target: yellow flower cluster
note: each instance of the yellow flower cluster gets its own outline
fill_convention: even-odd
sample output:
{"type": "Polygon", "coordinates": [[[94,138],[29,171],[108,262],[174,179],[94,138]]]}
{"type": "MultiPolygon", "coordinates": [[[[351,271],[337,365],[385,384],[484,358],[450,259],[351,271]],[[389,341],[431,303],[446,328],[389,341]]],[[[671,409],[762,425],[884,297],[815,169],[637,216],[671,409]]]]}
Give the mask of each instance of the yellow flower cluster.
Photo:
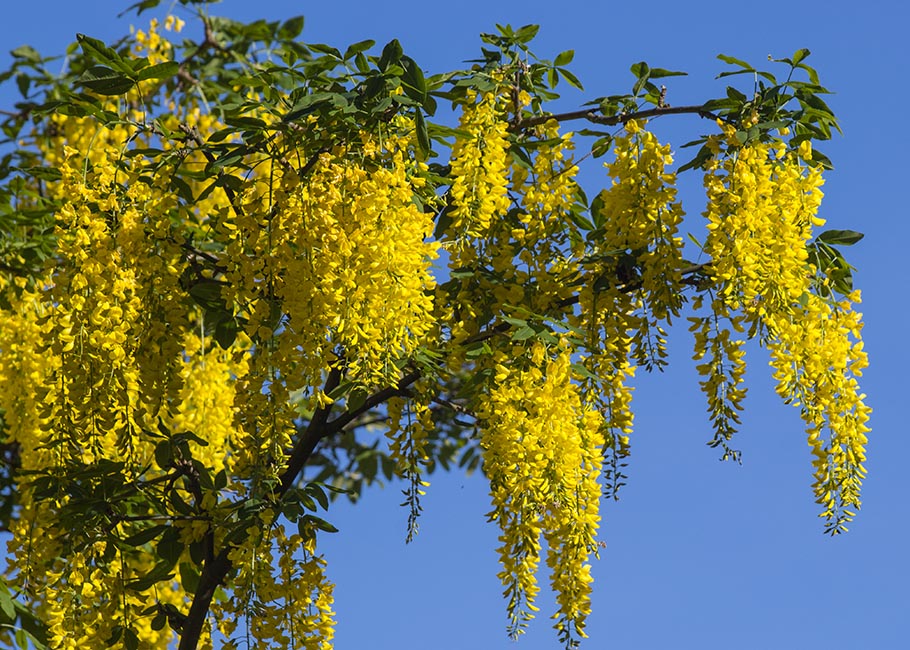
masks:
{"type": "MultiPolygon", "coordinates": [[[[169,60],[169,55],[172,50],[172,44],[160,34],[160,21],[154,18],[150,20],[148,31],[136,30],[134,35],[135,41],[134,53],[138,57],[148,57],[150,66],[169,60]]],[[[165,30],[170,31],[180,32],[185,24],[183,20],[169,14],[165,22],[165,30]]]]}
{"type": "Polygon", "coordinates": [[[287,535],[283,525],[263,521],[263,529],[254,526],[249,532],[248,542],[233,549],[230,559],[239,572],[233,581],[234,597],[229,600],[214,603],[212,608],[220,631],[224,636],[237,639],[238,623],[242,621],[245,626],[234,646],[244,639],[255,642],[255,647],[265,650],[282,650],[289,648],[304,650],[331,650],[334,635],[333,586],[324,575],[325,560],[315,554],[315,536],[311,530],[305,537],[298,534],[287,535]]]}
{"type": "Polygon", "coordinates": [[[625,124],[625,134],[614,140],[615,159],[605,165],[613,181],[611,187],[601,192],[604,238],[599,245],[605,251],[629,250],[641,268],[639,295],[652,320],[664,320],[678,313],[681,302],[682,238],[676,235],[684,214],[675,189],[676,174],[665,170],[673,161],[669,145],[661,145],[655,136],[633,119],[625,124]]]}
{"type": "Polygon", "coordinates": [[[501,303],[526,304],[536,313],[545,313],[561,300],[573,293],[572,279],[577,271],[571,260],[572,247],[577,247],[580,236],[573,241],[568,236],[574,229],[574,224],[567,216],[578,200],[578,188],[575,178],[578,168],[571,156],[574,145],[571,132],[560,134],[558,121],[552,120],[538,127],[537,135],[543,141],[534,147],[533,165],[530,169],[517,165],[513,165],[511,182],[514,196],[521,197],[517,223],[505,220],[497,231],[493,231],[494,250],[501,251],[493,257],[493,269],[511,281],[512,285],[523,288],[524,296],[508,295],[505,291],[500,297],[501,303]]]}
{"type": "MultiPolygon", "coordinates": [[[[171,203],[169,198],[153,198],[145,183],[119,184],[133,173],[117,166],[119,128],[96,132],[86,155],[53,139],[46,142],[48,158],[58,154],[61,179],[48,185],[47,194],[67,198],[57,214],[57,261],[46,287],[36,292],[0,288],[13,309],[0,311],[4,335],[8,332],[17,340],[0,340],[0,406],[6,409],[7,434],[20,445],[23,470],[64,472],[102,462],[149,466],[154,447],[143,432],[156,417],[167,417],[164,394],[179,361],[180,341],[163,346],[173,354],[162,358],[160,342],[180,332],[183,318],[169,319],[160,308],[180,298],[149,298],[176,283],[177,251],[147,237],[147,227],[154,229],[171,203]],[[147,325],[153,315],[160,318],[155,329],[147,325]]],[[[68,499],[64,490],[52,498],[35,496],[36,484],[26,475],[19,485],[20,514],[11,530],[9,570],[38,604],[49,625],[49,645],[55,648],[95,647],[106,644],[116,634],[138,634],[150,647],[167,647],[172,632],[151,629],[151,619],[137,616],[152,601],[183,603],[183,592],[162,587],[154,593],[126,588],[126,583],[149,573],[156,558],[142,549],[109,553],[92,524],[63,519],[68,499]],[[55,542],[67,531],[75,550],[55,542]]],[[[117,522],[113,532],[126,537],[134,531],[117,522]]]]}
{"type": "MultiPolygon", "coordinates": [[[[738,314],[731,317],[722,300],[716,299],[711,303],[715,314],[704,317],[689,317],[695,342],[693,360],[702,362],[696,365],[696,369],[703,378],[700,382],[700,387],[707,397],[709,415],[714,431],[714,438],[709,444],[723,449],[723,460],[740,460],[740,452],[731,448],[728,444],[740,423],[740,415],[747,390],[743,384],[746,369],[744,341],[733,337],[731,331],[742,332],[742,316],[738,314]],[[721,324],[722,319],[728,321],[730,326],[726,327],[721,324]]],[[[694,302],[695,309],[702,307],[703,301],[700,295],[694,302]]]]}
{"type": "Polygon", "coordinates": [[[813,488],[818,502],[824,508],[820,516],[827,519],[829,532],[838,533],[847,530],[846,526],[860,506],[860,487],[866,472],[864,465],[870,409],[865,403],[857,381],[868,363],[860,336],[862,326],[861,317],[852,307],[860,298],[858,290],[846,299],[834,303],[808,293],[804,304],[789,315],[775,315],[771,322],[773,336],[769,344],[778,394],[799,407],[807,426],[808,440],[813,456],[814,479],[813,488]]]}
{"type": "MultiPolygon", "coordinates": [[[[578,170],[570,153],[574,147],[571,133],[560,135],[558,123],[554,120],[537,127],[538,142],[528,149],[533,159],[529,168],[514,163],[508,171],[509,196],[515,197],[515,206],[510,210],[508,197],[503,199],[500,217],[490,222],[483,238],[461,242],[449,248],[449,265],[452,270],[485,269],[492,273],[481,272],[463,276],[454,296],[446,296],[438,302],[444,310],[437,318],[451,324],[451,339],[460,341],[475,335],[490,315],[514,312],[514,305],[523,305],[533,313],[546,314],[574,293],[577,270],[571,252],[580,242],[576,227],[568,212],[577,207],[579,191],[575,178],[578,170]]],[[[454,356],[449,361],[456,367],[464,361],[459,356],[465,349],[453,345],[454,356]]]]}
{"type": "MultiPolygon", "coordinates": [[[[562,639],[584,637],[585,618],[590,611],[590,555],[596,552],[595,534],[600,521],[599,508],[601,488],[598,482],[602,459],[601,414],[583,404],[578,386],[573,382],[569,350],[561,348],[553,357],[542,344],[536,343],[524,352],[528,368],[521,368],[504,356],[495,367],[490,391],[478,414],[483,424],[482,446],[485,472],[490,480],[493,508],[489,516],[501,526],[501,579],[506,588],[511,635],[519,635],[536,609],[534,602],[539,589],[536,577],[543,535],[548,545],[547,561],[559,608],[554,617],[562,639]]],[[[521,348],[511,352],[522,355],[521,348]]]]}
{"type": "Polygon", "coordinates": [[[459,128],[465,135],[457,137],[453,146],[451,164],[453,181],[450,191],[453,206],[450,212],[452,223],[449,231],[456,240],[466,237],[483,237],[494,220],[505,215],[511,203],[507,195],[509,161],[507,131],[507,124],[504,118],[503,97],[490,91],[479,96],[470,91],[460,119],[459,128]]]}
{"type": "Polygon", "coordinates": [[[156,629],[152,624],[152,617],[143,614],[148,605],[155,602],[169,605],[182,604],[182,595],[169,584],[163,584],[153,593],[138,593],[130,583],[151,571],[155,563],[153,557],[111,552],[111,559],[102,559],[108,544],[98,542],[86,550],[73,552],[66,558],[66,562],[59,561],[47,568],[45,620],[48,626],[48,647],[54,650],[80,650],[84,648],[109,647],[124,644],[124,638],[132,636],[143,643],[145,648],[168,648],[172,640],[172,630],[167,627],[156,629]]]}
{"type": "Polygon", "coordinates": [[[661,365],[666,355],[664,326],[681,307],[682,241],[677,232],[684,213],[676,197],[675,174],[666,171],[666,166],[672,163],[670,149],[634,120],[625,124],[625,133],[614,140],[614,159],[605,165],[612,180],[611,186],[601,192],[600,218],[603,225],[587,259],[579,296],[580,313],[571,320],[584,334],[586,354],[581,361],[586,369],[585,392],[604,414],[603,430],[607,451],[606,455],[608,492],[614,494],[623,481],[623,458],[628,455],[633,419],[631,404],[633,389],[628,383],[637,368],[630,359],[643,366],[661,365]]]}
{"type": "Polygon", "coordinates": [[[637,303],[630,295],[614,287],[601,290],[594,287],[594,282],[588,282],[579,291],[581,313],[572,320],[584,334],[585,354],[579,359],[586,371],[583,385],[584,393],[591,405],[603,414],[601,430],[605,443],[605,493],[614,497],[626,478],[623,472],[624,462],[630,451],[630,438],[633,431],[634,414],[631,406],[634,389],[629,383],[635,374],[636,368],[630,360],[632,344],[631,329],[636,321],[633,314],[637,303]]]}
{"type": "MultiPolygon", "coordinates": [[[[811,237],[811,226],[825,223],[816,214],[823,195],[819,188],[823,182],[820,167],[803,167],[796,156],[787,152],[784,144],[757,143],[733,149],[724,157],[717,157],[711,162],[705,177],[708,202],[706,213],[708,234],[704,249],[711,259],[712,274],[722,284],[718,295],[731,310],[742,309],[750,322],[769,314],[787,313],[809,288],[810,276],[807,267],[807,242],[811,237]]],[[[719,151],[719,137],[710,143],[719,151]]]]}
{"type": "Polygon", "coordinates": [[[41,421],[44,405],[39,397],[47,376],[56,370],[57,359],[42,353],[46,326],[41,325],[47,314],[45,298],[40,291],[31,291],[8,284],[0,276],[0,299],[11,304],[8,309],[0,309],[0,399],[0,407],[7,439],[20,445],[20,463],[24,470],[40,469],[49,458],[47,451],[41,448],[44,441],[41,431],[41,421]]]}
{"type": "Polygon", "coordinates": [[[52,380],[56,393],[56,417],[67,422],[65,427],[57,426],[48,431],[49,439],[65,441],[83,463],[98,458],[112,458],[128,452],[129,443],[141,424],[136,420],[140,388],[135,358],[142,319],[141,286],[132,254],[140,253],[134,239],[142,236],[142,217],[132,202],[124,201],[130,207],[121,209],[112,166],[95,165],[92,179],[83,182],[83,160],[73,151],[73,156],[63,168],[61,186],[71,199],[58,213],[58,254],[63,261],[63,268],[54,278],[51,313],[54,326],[50,345],[53,355],[61,359],[61,365],[52,380]]]}
{"type": "Polygon", "coordinates": [[[228,240],[225,259],[228,270],[224,296],[250,313],[247,331],[254,340],[267,341],[282,327],[270,353],[272,365],[279,366],[290,391],[319,384],[321,375],[341,357],[348,378],[365,386],[388,385],[398,379],[398,362],[408,356],[433,329],[431,289],[436,286],[428,268],[436,253],[436,245],[426,240],[432,229],[431,216],[419,210],[412,200],[417,179],[409,173],[413,162],[404,147],[393,139],[369,162],[359,166],[342,157],[324,154],[306,179],[291,170],[274,171],[282,176],[273,191],[264,192],[255,186],[245,195],[242,215],[227,217],[219,224],[228,240]],[[288,315],[284,322],[275,321],[278,310],[288,315]]]}
{"type": "MultiPolygon", "coordinates": [[[[860,299],[858,292],[839,302],[819,295],[811,282],[818,270],[810,265],[807,244],[814,227],[825,223],[816,214],[822,198],[820,168],[800,163],[811,156],[809,146],[801,146],[798,154],[788,152],[783,143],[737,146],[731,127],[724,127],[726,138],[714,137],[710,143],[717,155],[706,172],[708,235],[704,250],[711,255],[711,270],[718,284],[712,311],[721,316],[728,314],[735,330],[749,323],[752,332],[766,329],[763,341],[771,351],[771,364],[781,397],[801,408],[814,458],[814,490],[830,533],[842,532],[859,506],[869,409],[857,381],[868,361],[860,339],[861,317],[851,306],[860,299]]],[[[744,369],[740,344],[731,342],[726,331],[709,338],[706,324],[696,323],[696,359],[710,351],[712,360],[699,366],[718,436],[735,418],[743,392],[739,387],[744,369]]]]}

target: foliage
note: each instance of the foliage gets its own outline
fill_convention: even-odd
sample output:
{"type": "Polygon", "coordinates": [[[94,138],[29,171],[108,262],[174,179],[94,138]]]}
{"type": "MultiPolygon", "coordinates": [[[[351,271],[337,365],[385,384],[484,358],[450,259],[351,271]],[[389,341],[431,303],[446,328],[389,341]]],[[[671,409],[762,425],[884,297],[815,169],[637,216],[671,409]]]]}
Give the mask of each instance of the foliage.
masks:
{"type": "MultiPolygon", "coordinates": [[[[785,79],[725,55],[720,60],[754,79],[749,95],[735,88],[698,106],[670,106],[659,80],[684,73],[635,63],[630,93],[599,97],[577,112],[548,112],[560,81],[580,89],[569,50],[545,61],[529,50],[538,27],[497,26],[471,68],[427,76],[396,40],[379,49],[369,40],[342,49],[299,41],[304,19],[244,24],[198,12],[202,39],[179,39],[183,21],[171,16],[112,45],[79,34],[60,76],[48,72],[49,59],[23,46],[1,80],[14,81],[23,98],[3,118],[6,150],[0,162],[0,400],[4,454],[2,522],[11,536],[7,586],[0,585],[0,621],[7,646],[164,648],[178,639],[180,647],[325,648],[332,642],[332,586],[316,546],[317,531],[335,531],[322,513],[339,494],[355,500],[366,484],[403,477],[410,535],[415,534],[426,477],[438,468],[481,468],[489,480],[511,633],[518,636],[533,614],[542,549],[557,599],[556,630],[567,647],[584,637],[602,493],[614,497],[624,482],[633,424],[631,381],[637,368],[660,369],[666,364],[666,329],[674,318],[689,318],[716,446],[729,458],[745,395],[744,341],[754,338],[768,348],[780,396],[800,407],[814,456],[814,488],[829,533],[842,532],[858,507],[869,411],[856,382],[866,364],[850,268],[838,248],[860,240],[858,232],[819,229],[822,173],[831,163],[814,145],[838,128],[806,49],[773,63],[785,79]],[[704,262],[686,259],[682,233],[692,226],[676,196],[677,172],[703,173],[706,192],[704,262]],[[674,172],[672,150],[647,129],[649,117],[699,114],[710,133],[693,141],[698,153],[674,172]],[[576,180],[581,162],[604,156],[609,186],[589,197],[576,180]],[[577,134],[563,130],[572,121],[588,122],[577,134]]],[[[159,3],[146,0],[132,7],[140,14],[159,3]]]]}

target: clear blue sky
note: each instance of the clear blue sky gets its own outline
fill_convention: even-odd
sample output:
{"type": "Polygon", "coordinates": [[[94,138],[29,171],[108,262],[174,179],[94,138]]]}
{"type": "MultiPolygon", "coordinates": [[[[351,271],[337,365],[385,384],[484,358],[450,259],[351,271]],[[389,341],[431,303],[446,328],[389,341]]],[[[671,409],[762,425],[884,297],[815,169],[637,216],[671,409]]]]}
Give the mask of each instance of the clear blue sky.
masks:
{"type": "MultiPolygon", "coordinates": [[[[809,452],[797,410],[782,404],[773,392],[764,353],[750,348],[749,395],[738,447],[744,451],[744,466],[717,462],[718,454],[704,445],[711,434],[690,358],[691,338],[682,326],[671,332],[671,369],[662,376],[639,375],[630,480],[619,502],[604,503],[601,537],[608,544],[594,570],[596,582],[587,648],[812,649],[904,648],[910,636],[910,491],[906,408],[908,401],[908,230],[906,190],[908,85],[907,10],[896,0],[805,2],[625,2],[367,1],[304,2],[227,0],[212,11],[240,19],[306,16],[303,40],[342,46],[371,37],[381,44],[396,36],[423,68],[434,72],[452,68],[480,53],[477,34],[501,23],[543,25],[535,51],[548,57],[568,48],[576,50],[574,70],[587,87],[587,98],[627,91],[632,80],[628,66],[641,59],[660,67],[689,71],[690,77],[668,80],[671,104],[697,103],[723,89],[712,77],[723,69],[715,54],[725,53],[760,64],[807,46],[826,86],[838,92],[830,100],[846,134],[821,147],[837,167],[828,177],[823,213],[831,227],[864,230],[867,238],[847,252],[864,295],[866,347],[872,360],[863,384],[874,410],[863,508],[849,534],[833,539],[824,536],[810,489],[809,452]]],[[[496,575],[496,529],[484,519],[489,505],[481,476],[433,476],[417,541],[404,546],[406,516],[397,487],[370,490],[356,507],[339,502],[328,517],[342,532],[320,540],[336,587],[337,650],[414,647],[447,650],[470,648],[540,650],[558,647],[546,615],[553,609],[551,597],[543,595],[541,616],[516,646],[505,638],[505,605],[496,575]]],[[[56,54],[80,31],[109,41],[151,17],[114,19],[129,2],[32,0],[5,3],[0,29],[0,66],[6,68],[8,50],[25,43],[56,54]]],[[[659,133],[680,145],[709,127],[692,116],[661,123],[659,133]]],[[[693,224],[698,222],[702,199],[699,176],[690,174],[683,198],[693,224]]],[[[589,195],[603,180],[597,162],[585,172],[589,195]]],[[[0,94],[0,104],[9,104],[9,91],[0,94]]]]}

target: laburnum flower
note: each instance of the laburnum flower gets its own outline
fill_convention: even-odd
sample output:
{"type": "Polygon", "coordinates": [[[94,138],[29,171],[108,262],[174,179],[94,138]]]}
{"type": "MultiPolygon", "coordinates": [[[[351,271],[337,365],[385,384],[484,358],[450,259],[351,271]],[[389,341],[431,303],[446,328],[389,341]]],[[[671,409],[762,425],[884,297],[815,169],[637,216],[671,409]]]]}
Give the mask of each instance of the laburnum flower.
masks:
{"type": "MultiPolygon", "coordinates": [[[[859,491],[864,471],[867,422],[871,413],[857,382],[867,362],[860,335],[862,317],[851,306],[860,300],[858,292],[836,301],[825,277],[817,280],[821,286],[813,286],[813,277],[819,273],[809,262],[808,244],[814,227],[825,223],[817,214],[822,197],[822,168],[810,164],[811,144],[802,142],[797,155],[781,143],[738,145],[731,127],[723,125],[726,139],[716,136],[710,143],[717,154],[706,172],[708,235],[704,249],[711,257],[711,270],[717,284],[714,314],[739,313],[730,320],[740,330],[741,323],[765,329],[763,340],[771,352],[771,364],[781,397],[800,408],[814,457],[814,490],[829,532],[842,532],[860,505],[859,491]]],[[[720,423],[719,432],[733,420],[742,394],[737,387],[742,375],[741,355],[722,332],[712,340],[697,323],[697,358],[713,347],[712,360],[699,366],[715,424],[720,423]]]]}
{"type": "Polygon", "coordinates": [[[452,221],[449,231],[454,238],[484,236],[492,221],[508,212],[510,202],[507,195],[509,160],[506,120],[504,116],[504,98],[492,91],[479,95],[473,91],[468,93],[458,127],[464,134],[457,137],[453,146],[451,164],[453,181],[450,193],[453,205],[450,215],[452,221]]]}
{"type": "Polygon", "coordinates": [[[595,533],[599,525],[600,475],[602,456],[601,414],[583,403],[579,387],[573,382],[570,353],[565,349],[550,353],[538,342],[527,349],[527,368],[519,368],[501,363],[495,366],[488,396],[484,399],[478,414],[483,423],[482,447],[485,471],[490,481],[493,509],[488,517],[501,526],[500,577],[506,588],[511,635],[519,635],[536,610],[535,599],[539,590],[536,577],[543,535],[548,545],[547,563],[559,607],[554,616],[559,634],[566,641],[584,636],[585,620],[590,611],[590,556],[596,553],[595,533]]]}

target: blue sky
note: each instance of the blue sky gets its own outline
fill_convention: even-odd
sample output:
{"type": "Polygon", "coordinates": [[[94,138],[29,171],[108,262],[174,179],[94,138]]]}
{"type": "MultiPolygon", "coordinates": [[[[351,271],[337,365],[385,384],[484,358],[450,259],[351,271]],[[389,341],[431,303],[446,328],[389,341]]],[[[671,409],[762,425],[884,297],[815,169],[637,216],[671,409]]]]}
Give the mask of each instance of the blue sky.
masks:
{"type": "MultiPolygon", "coordinates": [[[[588,91],[562,104],[566,109],[595,96],[626,92],[632,81],[628,65],[644,59],[654,66],[689,71],[690,77],[668,79],[670,103],[689,104],[723,92],[723,83],[712,78],[725,67],[714,57],[721,52],[759,64],[807,46],[826,86],[838,93],[829,100],[846,134],[820,147],[837,167],[828,175],[822,212],[831,227],[863,230],[867,238],[847,252],[864,295],[865,341],[872,362],[863,383],[873,409],[863,509],[847,535],[826,538],[811,494],[809,454],[797,409],[783,405],[775,395],[763,351],[750,347],[746,413],[736,446],[744,451],[744,466],[717,462],[718,454],[704,445],[711,433],[690,358],[691,338],[683,326],[671,332],[671,368],[661,376],[639,375],[635,397],[636,423],[628,482],[619,502],[604,503],[601,537],[607,545],[594,568],[595,592],[587,648],[833,648],[902,648],[910,636],[910,560],[906,551],[910,525],[906,407],[908,396],[908,216],[905,202],[908,92],[907,10],[898,1],[717,3],[656,0],[650,3],[486,2],[307,2],[226,0],[211,11],[239,19],[307,16],[302,39],[342,46],[371,37],[381,44],[396,37],[424,69],[434,72],[454,68],[479,53],[478,33],[501,23],[542,25],[535,51],[548,57],[568,48],[577,51],[573,69],[588,91]]],[[[547,617],[553,598],[543,594],[540,617],[516,646],[505,637],[505,606],[496,574],[497,530],[484,520],[489,504],[482,476],[434,475],[417,540],[405,546],[406,515],[397,486],[369,491],[356,506],[338,502],[328,517],[342,532],[321,540],[336,587],[337,649],[412,647],[454,650],[471,647],[539,650],[558,647],[547,617]]],[[[114,19],[128,2],[7,2],[0,26],[0,66],[6,67],[9,49],[28,42],[44,53],[59,53],[78,31],[110,41],[154,14],[114,19]]],[[[710,128],[695,117],[681,116],[657,124],[658,133],[678,146],[710,128]]],[[[698,224],[703,201],[698,174],[684,179],[682,196],[692,224],[698,224]]],[[[589,196],[605,182],[596,161],[583,172],[589,196]]],[[[0,104],[9,104],[9,90],[0,92],[0,104]]]]}

